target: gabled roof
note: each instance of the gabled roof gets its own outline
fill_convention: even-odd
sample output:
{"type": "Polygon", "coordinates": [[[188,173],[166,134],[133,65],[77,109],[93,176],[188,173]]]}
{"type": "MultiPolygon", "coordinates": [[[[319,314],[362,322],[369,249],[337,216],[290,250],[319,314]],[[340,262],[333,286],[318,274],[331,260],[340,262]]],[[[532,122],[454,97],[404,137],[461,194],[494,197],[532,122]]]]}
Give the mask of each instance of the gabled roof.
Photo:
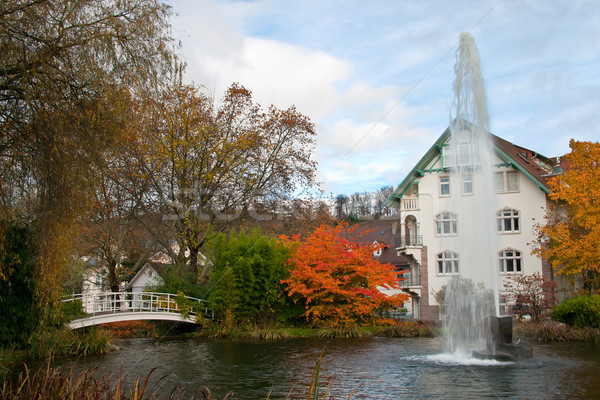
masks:
{"type": "Polygon", "coordinates": [[[358,226],[352,226],[353,230],[349,233],[346,233],[348,240],[355,243],[364,244],[372,244],[376,242],[384,247],[381,255],[375,259],[382,263],[390,263],[394,265],[402,265],[409,264],[408,258],[403,255],[397,255],[394,245],[395,241],[395,237],[399,235],[397,231],[397,222],[389,220],[372,220],[363,222],[358,226]]]}
{"type": "MultiPolygon", "coordinates": [[[[514,167],[530,179],[542,190],[546,193],[550,193],[550,189],[547,181],[553,174],[554,167],[559,163],[553,159],[550,159],[536,152],[514,144],[490,133],[497,156],[501,158],[503,162],[514,167]]],[[[431,162],[441,155],[441,150],[445,143],[449,140],[450,132],[450,128],[448,127],[418,162],[390,196],[386,202],[386,206],[390,206],[394,203],[397,203],[403,196],[405,192],[417,178],[424,175],[424,171],[431,162]]]]}
{"type": "Polygon", "coordinates": [[[130,289],[134,284],[145,272],[145,271],[150,269],[155,271],[162,280],[162,278],[168,265],[158,262],[146,262],[142,267],[136,274],[129,282],[126,287],[126,290],[130,289]]]}

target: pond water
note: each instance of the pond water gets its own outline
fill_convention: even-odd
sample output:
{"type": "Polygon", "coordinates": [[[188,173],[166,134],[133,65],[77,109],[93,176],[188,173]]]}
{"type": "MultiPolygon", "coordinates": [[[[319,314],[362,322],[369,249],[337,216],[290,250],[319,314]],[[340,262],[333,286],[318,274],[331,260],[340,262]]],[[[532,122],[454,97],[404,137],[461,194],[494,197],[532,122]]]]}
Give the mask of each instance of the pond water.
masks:
{"type": "MultiPolygon", "coordinates": [[[[119,374],[120,368],[128,383],[140,376],[145,377],[152,368],[156,368],[151,376],[151,387],[167,394],[176,385],[185,391],[185,398],[198,398],[203,387],[208,387],[215,398],[223,399],[230,390],[243,400],[269,398],[282,399],[294,388],[299,390],[307,388],[316,362],[324,349],[320,383],[325,384],[333,376],[333,382],[330,392],[337,399],[345,399],[356,389],[352,399],[481,399],[485,398],[520,399],[600,399],[600,345],[578,343],[543,345],[535,345],[533,359],[516,362],[502,362],[467,359],[444,353],[440,338],[373,338],[328,340],[312,338],[300,338],[269,342],[243,340],[179,339],[131,339],[118,342],[121,352],[76,360],[76,371],[93,366],[101,373],[119,374]]],[[[75,361],[61,361],[64,368],[69,368],[75,361]]]]}

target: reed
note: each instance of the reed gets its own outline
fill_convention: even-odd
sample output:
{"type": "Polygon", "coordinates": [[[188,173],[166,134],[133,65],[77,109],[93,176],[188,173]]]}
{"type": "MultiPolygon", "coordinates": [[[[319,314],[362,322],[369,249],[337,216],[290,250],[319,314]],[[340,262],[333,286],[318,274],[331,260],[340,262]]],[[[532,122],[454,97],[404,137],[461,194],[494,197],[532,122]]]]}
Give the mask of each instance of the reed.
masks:
{"type": "Polygon", "coordinates": [[[245,333],[245,336],[253,339],[260,340],[268,341],[285,339],[294,337],[294,336],[289,329],[268,327],[257,327],[257,326],[245,333]]]}
{"type": "Polygon", "coordinates": [[[177,388],[173,389],[168,395],[158,394],[158,389],[150,390],[148,386],[150,375],[154,371],[150,371],[143,381],[139,377],[132,386],[125,385],[120,372],[116,384],[110,375],[95,377],[95,369],[88,369],[78,374],[73,373],[73,366],[67,373],[63,374],[60,368],[51,368],[49,359],[46,366],[33,373],[25,365],[25,371],[20,374],[16,380],[5,380],[0,388],[0,396],[1,400],[34,399],[55,399],[88,400],[112,399],[127,400],[158,399],[183,399],[184,393],[177,388]]]}
{"type": "Polygon", "coordinates": [[[355,338],[369,336],[372,334],[366,330],[362,330],[357,326],[333,326],[329,327],[320,329],[316,332],[316,337],[327,338],[355,338]]]}
{"type": "Polygon", "coordinates": [[[42,360],[57,357],[98,355],[107,353],[116,348],[112,343],[113,337],[108,331],[101,329],[91,329],[87,331],[79,332],[61,329],[45,329],[37,332],[31,337],[28,352],[29,357],[36,360],[42,360]]]}

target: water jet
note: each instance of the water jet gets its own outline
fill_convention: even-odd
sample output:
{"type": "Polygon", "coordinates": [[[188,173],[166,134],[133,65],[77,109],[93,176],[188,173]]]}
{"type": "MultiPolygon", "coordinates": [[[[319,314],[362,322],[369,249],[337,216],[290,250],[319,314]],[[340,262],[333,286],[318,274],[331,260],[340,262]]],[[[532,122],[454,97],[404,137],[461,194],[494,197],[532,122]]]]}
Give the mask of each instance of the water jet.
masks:
{"type": "Polygon", "coordinates": [[[450,168],[450,181],[454,186],[449,191],[445,206],[446,212],[460,217],[460,234],[443,239],[447,249],[456,249],[460,257],[460,275],[452,278],[445,287],[443,297],[444,328],[446,344],[451,351],[479,358],[501,360],[516,360],[532,356],[531,346],[523,343],[512,344],[512,316],[500,316],[499,301],[500,297],[498,280],[496,234],[496,194],[494,186],[494,173],[495,155],[489,131],[487,108],[478,52],[472,37],[469,33],[461,33],[455,67],[454,95],[450,123],[450,139],[443,152],[444,166],[450,168]],[[465,182],[468,182],[470,191],[465,197],[465,182]]]}

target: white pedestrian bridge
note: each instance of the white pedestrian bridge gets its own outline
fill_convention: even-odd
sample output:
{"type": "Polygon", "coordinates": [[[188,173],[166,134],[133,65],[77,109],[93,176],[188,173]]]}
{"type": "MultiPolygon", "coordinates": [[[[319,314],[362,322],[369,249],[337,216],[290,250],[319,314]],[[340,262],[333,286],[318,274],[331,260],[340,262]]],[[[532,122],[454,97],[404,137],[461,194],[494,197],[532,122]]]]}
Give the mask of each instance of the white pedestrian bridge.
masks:
{"type": "Polygon", "coordinates": [[[208,302],[204,300],[182,295],[154,292],[99,292],[95,293],[72,294],[64,298],[62,302],[75,302],[81,304],[81,310],[84,315],[68,323],[69,328],[76,329],[113,322],[139,320],[156,320],[182,322],[196,324],[205,319],[211,319],[214,315],[208,307],[208,302]]]}

